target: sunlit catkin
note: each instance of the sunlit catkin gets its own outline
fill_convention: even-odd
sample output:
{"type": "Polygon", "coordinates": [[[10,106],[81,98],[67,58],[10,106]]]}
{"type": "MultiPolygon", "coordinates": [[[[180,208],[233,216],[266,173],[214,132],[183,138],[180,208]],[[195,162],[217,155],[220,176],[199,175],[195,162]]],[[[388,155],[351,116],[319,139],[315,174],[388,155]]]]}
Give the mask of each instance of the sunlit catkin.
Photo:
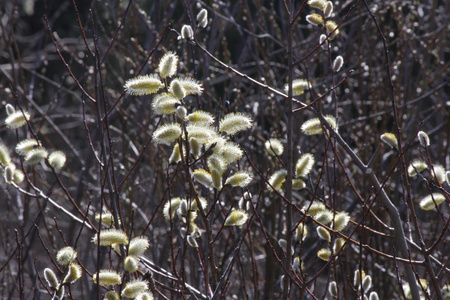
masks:
{"type": "Polygon", "coordinates": [[[110,246],[114,244],[128,244],[128,237],[126,233],[122,230],[116,229],[105,229],[107,230],[102,230],[93,237],[92,242],[93,242],[98,245],[98,241],[100,246],[110,246]]]}
{"type": "Polygon", "coordinates": [[[95,215],[95,219],[96,221],[100,221],[101,218],[101,221],[104,225],[109,227],[110,226],[114,225],[114,218],[112,214],[113,213],[107,212],[104,212],[100,213],[102,214],[98,213],[95,215]]]}
{"type": "Polygon", "coordinates": [[[316,201],[311,204],[307,204],[303,206],[302,211],[311,216],[314,217],[319,213],[323,211],[327,211],[325,206],[322,202],[318,202],[316,201]]]}
{"type": "MultiPolygon", "coordinates": [[[[308,120],[302,124],[301,129],[304,134],[309,135],[314,135],[318,134],[322,132],[322,126],[319,118],[314,118],[309,120],[308,120]]],[[[331,127],[333,130],[337,130],[337,125],[336,120],[333,116],[329,115],[325,116],[324,117],[327,122],[331,127]]]]}
{"type": "Polygon", "coordinates": [[[10,164],[6,166],[4,170],[4,176],[5,182],[9,183],[9,185],[12,181],[13,183],[14,177],[15,166],[14,164],[10,164]]]}
{"type": "Polygon", "coordinates": [[[134,78],[127,80],[124,85],[125,92],[131,95],[135,95],[139,96],[152,94],[157,92],[161,88],[165,86],[161,81],[156,75],[152,74],[153,75],[148,75],[138,76],[134,78]]]}
{"type": "Polygon", "coordinates": [[[361,286],[363,291],[366,291],[370,290],[370,289],[372,285],[372,279],[370,275],[366,275],[363,279],[362,282],[362,286],[361,286]]]}
{"type": "Polygon", "coordinates": [[[338,28],[337,29],[337,24],[333,21],[332,20],[328,20],[325,25],[326,29],[328,34],[330,34],[330,37],[329,37],[331,40],[335,38],[340,32],[338,28]]]}
{"type": "Polygon", "coordinates": [[[177,71],[178,60],[179,60],[177,55],[173,52],[168,52],[164,54],[164,55],[160,60],[158,67],[158,71],[161,77],[164,78],[170,77],[174,76],[177,71]]]}
{"type": "Polygon", "coordinates": [[[147,292],[143,292],[136,296],[135,300],[153,300],[154,298],[153,294],[149,291],[145,291],[147,292]]]}
{"type": "Polygon", "coordinates": [[[45,148],[41,147],[37,148],[36,148],[29,151],[24,158],[24,162],[29,165],[35,165],[47,158],[48,154],[47,150],[45,148]]]}
{"type": "Polygon", "coordinates": [[[310,6],[314,8],[318,8],[318,9],[322,10],[324,9],[326,4],[326,0],[310,0],[306,3],[310,6]]]}
{"type": "Polygon", "coordinates": [[[212,177],[210,173],[203,169],[197,169],[193,171],[193,176],[196,180],[197,181],[206,187],[212,187],[213,185],[213,181],[212,177]]]}
{"type": "Polygon", "coordinates": [[[323,224],[327,225],[331,223],[333,218],[333,215],[331,211],[327,210],[323,210],[323,211],[317,213],[314,217],[317,221],[323,224]]]}
{"type": "Polygon", "coordinates": [[[243,152],[239,145],[233,142],[227,141],[219,150],[220,154],[225,161],[226,164],[230,164],[238,160],[243,156],[243,152]]]}
{"type": "Polygon", "coordinates": [[[72,283],[82,277],[82,270],[81,266],[75,263],[71,263],[69,267],[68,272],[64,279],[63,278],[62,284],[65,284],[72,283]]]}
{"type": "MultiPolygon", "coordinates": [[[[302,95],[306,91],[312,87],[312,84],[308,81],[304,79],[296,79],[292,81],[292,96],[298,96],[302,95]]],[[[285,93],[288,94],[289,89],[289,85],[287,83],[284,88],[285,89],[285,93]]]]}
{"type": "Polygon", "coordinates": [[[321,15],[317,14],[318,13],[314,13],[307,16],[306,17],[306,21],[311,24],[314,25],[321,27],[323,26],[324,22],[324,21],[321,15]]]}
{"type": "Polygon", "coordinates": [[[354,279],[353,284],[355,287],[359,287],[363,278],[366,276],[364,270],[362,270],[356,269],[354,273],[354,279]]]}
{"type": "Polygon", "coordinates": [[[14,183],[18,184],[22,182],[23,181],[25,177],[24,173],[20,170],[19,169],[15,169],[14,171],[14,175],[13,179],[14,183]]]}
{"type": "Polygon", "coordinates": [[[6,117],[5,122],[6,126],[11,129],[16,129],[21,127],[26,124],[26,122],[30,119],[30,115],[27,111],[23,111],[23,112],[19,110],[20,111],[15,111],[14,113],[10,114],[6,117]]]}
{"type": "Polygon", "coordinates": [[[169,88],[170,93],[172,93],[175,97],[179,99],[182,99],[186,96],[186,92],[183,86],[178,79],[175,79],[171,81],[169,88]]]}
{"type": "Polygon", "coordinates": [[[392,148],[393,148],[397,149],[398,145],[398,142],[396,136],[393,134],[388,132],[386,133],[385,133],[380,136],[381,140],[392,148]]]}
{"type": "Polygon", "coordinates": [[[166,220],[172,220],[180,204],[183,199],[179,198],[178,196],[167,201],[163,209],[163,214],[166,220]]]}
{"type": "Polygon", "coordinates": [[[428,166],[423,160],[417,159],[419,160],[414,160],[408,167],[407,171],[409,176],[412,177],[416,176],[419,173],[428,168],[428,166]]]}
{"type": "Polygon", "coordinates": [[[117,292],[113,291],[108,291],[105,295],[104,300],[120,300],[120,296],[117,292]]]}
{"type": "Polygon", "coordinates": [[[300,178],[296,178],[292,180],[292,189],[296,190],[300,190],[305,188],[306,187],[306,183],[301,179],[300,178]]]}
{"type": "Polygon", "coordinates": [[[442,165],[436,164],[437,165],[433,165],[432,172],[433,176],[437,181],[440,184],[444,183],[445,179],[445,175],[446,171],[444,167],[442,165]]]}
{"type": "Polygon", "coordinates": [[[124,289],[122,290],[121,295],[123,297],[134,298],[138,296],[139,294],[144,292],[148,290],[148,282],[144,280],[137,279],[131,281],[127,283],[124,289]]]}
{"type": "Polygon", "coordinates": [[[199,27],[204,28],[207,26],[208,22],[208,15],[207,10],[203,8],[197,15],[196,18],[197,22],[199,27]]]}
{"type": "Polygon", "coordinates": [[[423,147],[427,147],[430,146],[430,140],[428,134],[423,131],[419,131],[417,135],[421,146],[423,147]]]}
{"type": "Polygon", "coordinates": [[[331,281],[329,285],[328,290],[330,294],[333,298],[338,298],[338,292],[337,285],[335,281],[331,281]]]}
{"type": "Polygon", "coordinates": [[[341,238],[337,238],[334,243],[333,248],[333,252],[336,253],[343,247],[345,243],[345,239],[341,238]]]}
{"type": "Polygon", "coordinates": [[[297,160],[296,165],[296,177],[306,177],[310,172],[315,162],[314,156],[313,155],[309,153],[305,153],[297,160]]]}
{"type": "Polygon", "coordinates": [[[44,277],[48,285],[54,289],[57,289],[59,282],[53,270],[49,268],[45,268],[44,271],[44,277]]]}
{"type": "Polygon", "coordinates": [[[126,270],[130,273],[134,273],[134,272],[138,271],[139,267],[139,260],[137,257],[129,255],[124,260],[124,266],[126,270]]]}
{"type": "Polygon", "coordinates": [[[202,84],[198,81],[192,78],[188,77],[180,77],[182,78],[177,78],[180,83],[183,87],[185,89],[186,95],[192,95],[190,94],[198,95],[202,94],[203,89],[202,84]]]}
{"type": "Polygon", "coordinates": [[[10,104],[6,104],[5,108],[6,110],[7,115],[11,115],[11,114],[15,113],[15,109],[14,106],[10,104]]]}
{"type": "Polygon", "coordinates": [[[343,211],[338,213],[337,213],[334,218],[334,229],[338,231],[342,231],[346,227],[350,220],[350,217],[347,212],[343,211]]]}
{"type": "Polygon", "coordinates": [[[4,144],[0,142],[0,163],[2,167],[5,167],[11,163],[11,157],[9,151],[9,149],[4,144]]]}
{"type": "Polygon", "coordinates": [[[280,140],[279,140],[275,138],[271,138],[265,142],[265,148],[269,155],[274,156],[279,156],[283,153],[284,149],[283,145],[280,140]]]}
{"type": "Polygon", "coordinates": [[[204,125],[210,125],[214,123],[214,116],[210,113],[205,111],[199,110],[196,111],[190,114],[188,114],[186,118],[190,123],[204,125]]]}
{"type": "Polygon", "coordinates": [[[320,249],[317,253],[317,256],[324,261],[329,261],[329,260],[331,256],[331,252],[330,250],[326,248],[324,248],[320,249]]]}
{"type": "Polygon", "coordinates": [[[55,169],[58,170],[62,168],[65,164],[66,160],[66,156],[64,153],[64,152],[58,150],[51,153],[48,157],[48,161],[50,165],[51,166],[55,169]]]}
{"type": "Polygon", "coordinates": [[[341,68],[342,67],[344,62],[343,57],[339,55],[340,56],[337,56],[333,62],[333,66],[332,67],[334,72],[338,72],[341,68]]]}
{"type": "Polygon", "coordinates": [[[369,296],[369,300],[379,300],[379,298],[377,292],[373,291],[372,291],[369,296]]]}
{"type": "Polygon", "coordinates": [[[120,274],[117,272],[113,270],[107,269],[103,270],[98,271],[98,282],[97,279],[97,273],[93,273],[93,279],[94,283],[97,283],[102,286],[110,286],[120,284],[122,283],[122,279],[120,274]]]}
{"type": "Polygon", "coordinates": [[[438,206],[446,200],[445,196],[440,193],[434,193],[425,197],[420,201],[420,205],[421,209],[426,210],[432,210],[436,208],[438,206]]]}
{"type": "Polygon", "coordinates": [[[190,25],[186,25],[186,24],[182,26],[181,31],[181,39],[190,40],[192,40],[194,37],[194,33],[192,27],[190,25]]]}
{"type": "Polygon", "coordinates": [[[175,123],[170,123],[159,127],[158,129],[154,131],[153,136],[153,141],[154,141],[159,144],[169,144],[177,139],[181,136],[182,130],[179,124],[175,123]]]}
{"type": "Polygon", "coordinates": [[[229,135],[233,135],[238,132],[244,130],[249,129],[252,125],[252,120],[248,115],[241,113],[229,113],[222,118],[219,124],[219,132],[225,132],[229,135]]]}
{"type": "Polygon", "coordinates": [[[66,266],[73,262],[76,258],[77,257],[77,253],[72,247],[68,246],[66,246],[58,251],[56,257],[57,262],[62,266],[66,266]]]}
{"type": "Polygon", "coordinates": [[[190,235],[187,236],[187,241],[188,245],[194,248],[198,248],[199,246],[198,242],[197,241],[194,236],[190,235]]]}
{"type": "Polygon", "coordinates": [[[318,226],[316,229],[317,235],[318,233],[319,238],[328,242],[332,241],[331,240],[331,236],[329,231],[323,227],[322,226],[318,226]]]}
{"type": "Polygon", "coordinates": [[[145,236],[139,236],[134,238],[130,241],[129,246],[128,254],[137,257],[143,255],[145,251],[149,248],[150,244],[149,239],[145,236]]]}
{"type": "Polygon", "coordinates": [[[285,182],[287,174],[287,170],[286,169],[282,169],[273,173],[271,177],[269,178],[268,183],[269,183],[268,187],[272,190],[280,190],[283,183],[285,182]]]}
{"type": "Polygon", "coordinates": [[[16,145],[15,150],[17,154],[24,156],[30,151],[35,148],[39,146],[39,144],[37,140],[35,139],[25,139],[21,141],[16,145]]]}
{"type": "Polygon", "coordinates": [[[327,1],[327,2],[324,8],[323,9],[324,17],[327,18],[331,17],[331,16],[333,12],[333,3],[331,1],[327,1]]]}
{"type": "Polygon", "coordinates": [[[296,240],[301,241],[302,241],[306,238],[308,233],[307,227],[304,222],[300,222],[297,227],[296,230],[296,234],[295,236],[296,240]]]}
{"type": "Polygon", "coordinates": [[[181,161],[181,154],[180,150],[179,145],[178,143],[175,143],[171,154],[169,158],[169,164],[175,164],[181,161]]]}
{"type": "Polygon", "coordinates": [[[229,184],[233,186],[237,186],[243,188],[249,185],[249,184],[252,180],[252,177],[248,171],[239,171],[235,173],[226,180],[225,185],[229,184]]]}
{"type": "Polygon", "coordinates": [[[180,104],[180,102],[173,94],[167,93],[160,93],[153,98],[152,105],[152,109],[156,114],[161,115],[167,115],[171,114],[176,113],[178,105],[180,104]]]}
{"type": "Polygon", "coordinates": [[[241,209],[236,209],[238,210],[233,210],[226,219],[224,223],[224,226],[241,226],[247,222],[248,218],[249,217],[247,212],[245,210],[241,209]]]}
{"type": "Polygon", "coordinates": [[[182,120],[184,120],[187,114],[187,110],[184,106],[180,105],[176,107],[176,115],[182,120]]]}

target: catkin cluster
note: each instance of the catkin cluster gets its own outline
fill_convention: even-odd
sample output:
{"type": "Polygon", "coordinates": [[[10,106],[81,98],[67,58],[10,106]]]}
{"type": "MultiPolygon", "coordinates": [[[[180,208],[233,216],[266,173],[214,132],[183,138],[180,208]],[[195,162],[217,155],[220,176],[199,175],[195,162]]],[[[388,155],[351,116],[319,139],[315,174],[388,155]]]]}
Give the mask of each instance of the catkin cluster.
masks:
{"type": "MultiPolygon", "coordinates": [[[[221,191],[225,186],[245,188],[252,182],[252,176],[249,171],[233,167],[244,154],[240,146],[232,140],[233,136],[252,127],[253,121],[249,115],[237,112],[232,112],[225,115],[219,120],[209,112],[190,107],[188,99],[190,95],[199,97],[203,92],[202,83],[190,77],[177,76],[179,58],[174,52],[168,52],[160,59],[158,67],[158,74],[144,75],[129,80],[124,84],[125,91],[131,95],[144,95],[155,94],[152,100],[151,108],[155,114],[165,116],[165,123],[153,131],[153,142],[170,147],[171,153],[167,162],[171,165],[181,164],[188,167],[194,181],[207,190],[214,190],[221,191]]],[[[193,247],[198,247],[197,239],[201,236],[201,231],[196,223],[196,219],[200,211],[206,210],[209,202],[201,196],[185,198],[181,197],[173,197],[166,202],[163,211],[164,217],[168,220],[173,220],[176,216],[180,221],[180,232],[182,237],[187,239],[188,244],[193,247]]],[[[248,213],[243,209],[236,209],[227,214],[224,226],[241,226],[248,220],[248,213]]],[[[198,18],[204,22],[206,17],[201,13],[198,18]]]]}

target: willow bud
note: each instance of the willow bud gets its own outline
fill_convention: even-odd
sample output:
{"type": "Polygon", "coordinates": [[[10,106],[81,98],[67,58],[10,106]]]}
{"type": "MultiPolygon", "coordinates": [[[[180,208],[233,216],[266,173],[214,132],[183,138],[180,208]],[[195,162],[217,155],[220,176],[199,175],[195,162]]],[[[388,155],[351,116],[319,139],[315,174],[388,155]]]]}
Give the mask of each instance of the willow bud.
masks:
{"type": "Polygon", "coordinates": [[[387,133],[382,134],[380,137],[382,141],[393,148],[397,149],[398,147],[398,142],[396,137],[394,134],[390,133],[387,132],[387,133]]]}
{"type": "Polygon", "coordinates": [[[315,25],[321,27],[323,26],[324,22],[324,21],[321,15],[317,14],[318,13],[314,13],[307,16],[306,19],[310,24],[315,25]]]}
{"type": "Polygon", "coordinates": [[[420,144],[422,147],[426,147],[430,146],[430,140],[428,134],[423,131],[419,131],[418,133],[418,137],[420,144]]]}
{"type": "Polygon", "coordinates": [[[329,260],[331,256],[331,252],[330,250],[326,248],[324,248],[320,249],[317,253],[317,256],[321,259],[325,261],[329,261],[329,260]]]}
{"type": "Polygon", "coordinates": [[[332,15],[333,11],[333,3],[331,1],[327,1],[327,2],[324,8],[323,7],[323,11],[325,18],[329,18],[332,15]]]}
{"type": "Polygon", "coordinates": [[[139,259],[136,257],[129,255],[124,260],[124,266],[126,270],[130,273],[132,273],[136,272],[139,268],[139,259]]]}
{"type": "Polygon", "coordinates": [[[10,154],[8,149],[5,145],[0,142],[0,165],[4,167],[8,166],[11,162],[11,159],[10,154]]]}
{"type": "Polygon", "coordinates": [[[168,52],[164,54],[164,55],[160,60],[158,67],[159,74],[160,74],[162,78],[172,77],[177,72],[177,68],[178,62],[179,60],[177,55],[173,52],[168,52]]]}
{"type": "Polygon", "coordinates": [[[46,281],[49,286],[56,290],[59,285],[58,279],[57,278],[53,270],[49,268],[45,268],[47,269],[44,269],[44,277],[46,281]]]}
{"type": "Polygon", "coordinates": [[[175,79],[170,83],[169,90],[175,97],[179,99],[183,99],[186,95],[186,92],[184,88],[180,82],[176,79],[175,79]]]}
{"type": "Polygon", "coordinates": [[[208,18],[207,11],[206,9],[202,9],[197,15],[196,20],[197,18],[198,26],[204,28],[207,26],[208,22],[208,18]]]}
{"type": "Polygon", "coordinates": [[[333,70],[334,72],[338,72],[341,68],[342,67],[344,62],[343,57],[339,55],[340,56],[337,56],[333,62],[333,70]]]}
{"type": "Polygon", "coordinates": [[[6,107],[5,105],[7,115],[11,115],[11,114],[15,113],[15,110],[14,106],[13,106],[10,104],[6,104],[6,107]]]}
{"type": "Polygon", "coordinates": [[[192,27],[190,25],[186,25],[186,24],[182,26],[181,33],[181,39],[179,36],[179,39],[192,40],[193,40],[194,36],[194,33],[192,27]]]}
{"type": "Polygon", "coordinates": [[[323,227],[321,226],[320,226],[316,228],[316,231],[319,237],[324,240],[328,242],[332,241],[331,240],[331,236],[329,231],[323,227]]]}

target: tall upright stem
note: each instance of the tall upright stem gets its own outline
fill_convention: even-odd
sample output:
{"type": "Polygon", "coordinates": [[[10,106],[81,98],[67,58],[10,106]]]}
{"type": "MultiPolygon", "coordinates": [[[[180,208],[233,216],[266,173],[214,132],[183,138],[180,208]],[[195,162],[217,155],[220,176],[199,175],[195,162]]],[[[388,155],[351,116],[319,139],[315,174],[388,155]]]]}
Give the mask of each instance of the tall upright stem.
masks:
{"type": "MultiPolygon", "coordinates": [[[[288,41],[287,45],[288,73],[288,97],[287,101],[288,103],[287,118],[288,116],[287,125],[287,149],[286,166],[287,170],[286,191],[286,196],[288,203],[292,203],[292,185],[293,143],[293,112],[292,93],[293,71],[292,45],[293,39],[292,32],[293,22],[292,18],[293,4],[290,0],[290,5],[286,12],[289,21],[288,26],[288,41]]],[[[292,254],[291,250],[292,246],[292,207],[287,203],[286,210],[286,239],[287,243],[286,250],[286,256],[285,263],[286,269],[289,272],[292,259],[292,254]]],[[[290,291],[290,276],[285,276],[283,284],[283,299],[289,299],[290,291]]]]}

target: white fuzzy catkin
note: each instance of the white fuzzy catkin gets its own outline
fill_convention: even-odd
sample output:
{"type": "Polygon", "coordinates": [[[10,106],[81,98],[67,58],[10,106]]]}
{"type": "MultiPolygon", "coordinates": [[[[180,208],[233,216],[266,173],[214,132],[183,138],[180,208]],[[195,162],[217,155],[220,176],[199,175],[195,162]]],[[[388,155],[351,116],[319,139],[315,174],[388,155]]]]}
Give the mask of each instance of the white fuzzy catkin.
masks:
{"type": "Polygon", "coordinates": [[[333,70],[334,72],[338,72],[341,68],[342,67],[344,62],[343,57],[339,55],[340,56],[337,56],[333,62],[333,70]]]}
{"type": "Polygon", "coordinates": [[[198,26],[204,28],[207,26],[208,22],[208,17],[207,10],[203,8],[197,15],[196,20],[197,18],[198,26]]]}
{"type": "Polygon", "coordinates": [[[194,33],[192,27],[190,25],[186,25],[186,24],[182,26],[180,39],[191,40],[193,39],[194,35],[194,33]]]}
{"type": "Polygon", "coordinates": [[[333,11],[333,3],[331,1],[327,1],[327,2],[324,8],[323,7],[323,11],[325,18],[329,18],[332,15],[333,11]]]}

